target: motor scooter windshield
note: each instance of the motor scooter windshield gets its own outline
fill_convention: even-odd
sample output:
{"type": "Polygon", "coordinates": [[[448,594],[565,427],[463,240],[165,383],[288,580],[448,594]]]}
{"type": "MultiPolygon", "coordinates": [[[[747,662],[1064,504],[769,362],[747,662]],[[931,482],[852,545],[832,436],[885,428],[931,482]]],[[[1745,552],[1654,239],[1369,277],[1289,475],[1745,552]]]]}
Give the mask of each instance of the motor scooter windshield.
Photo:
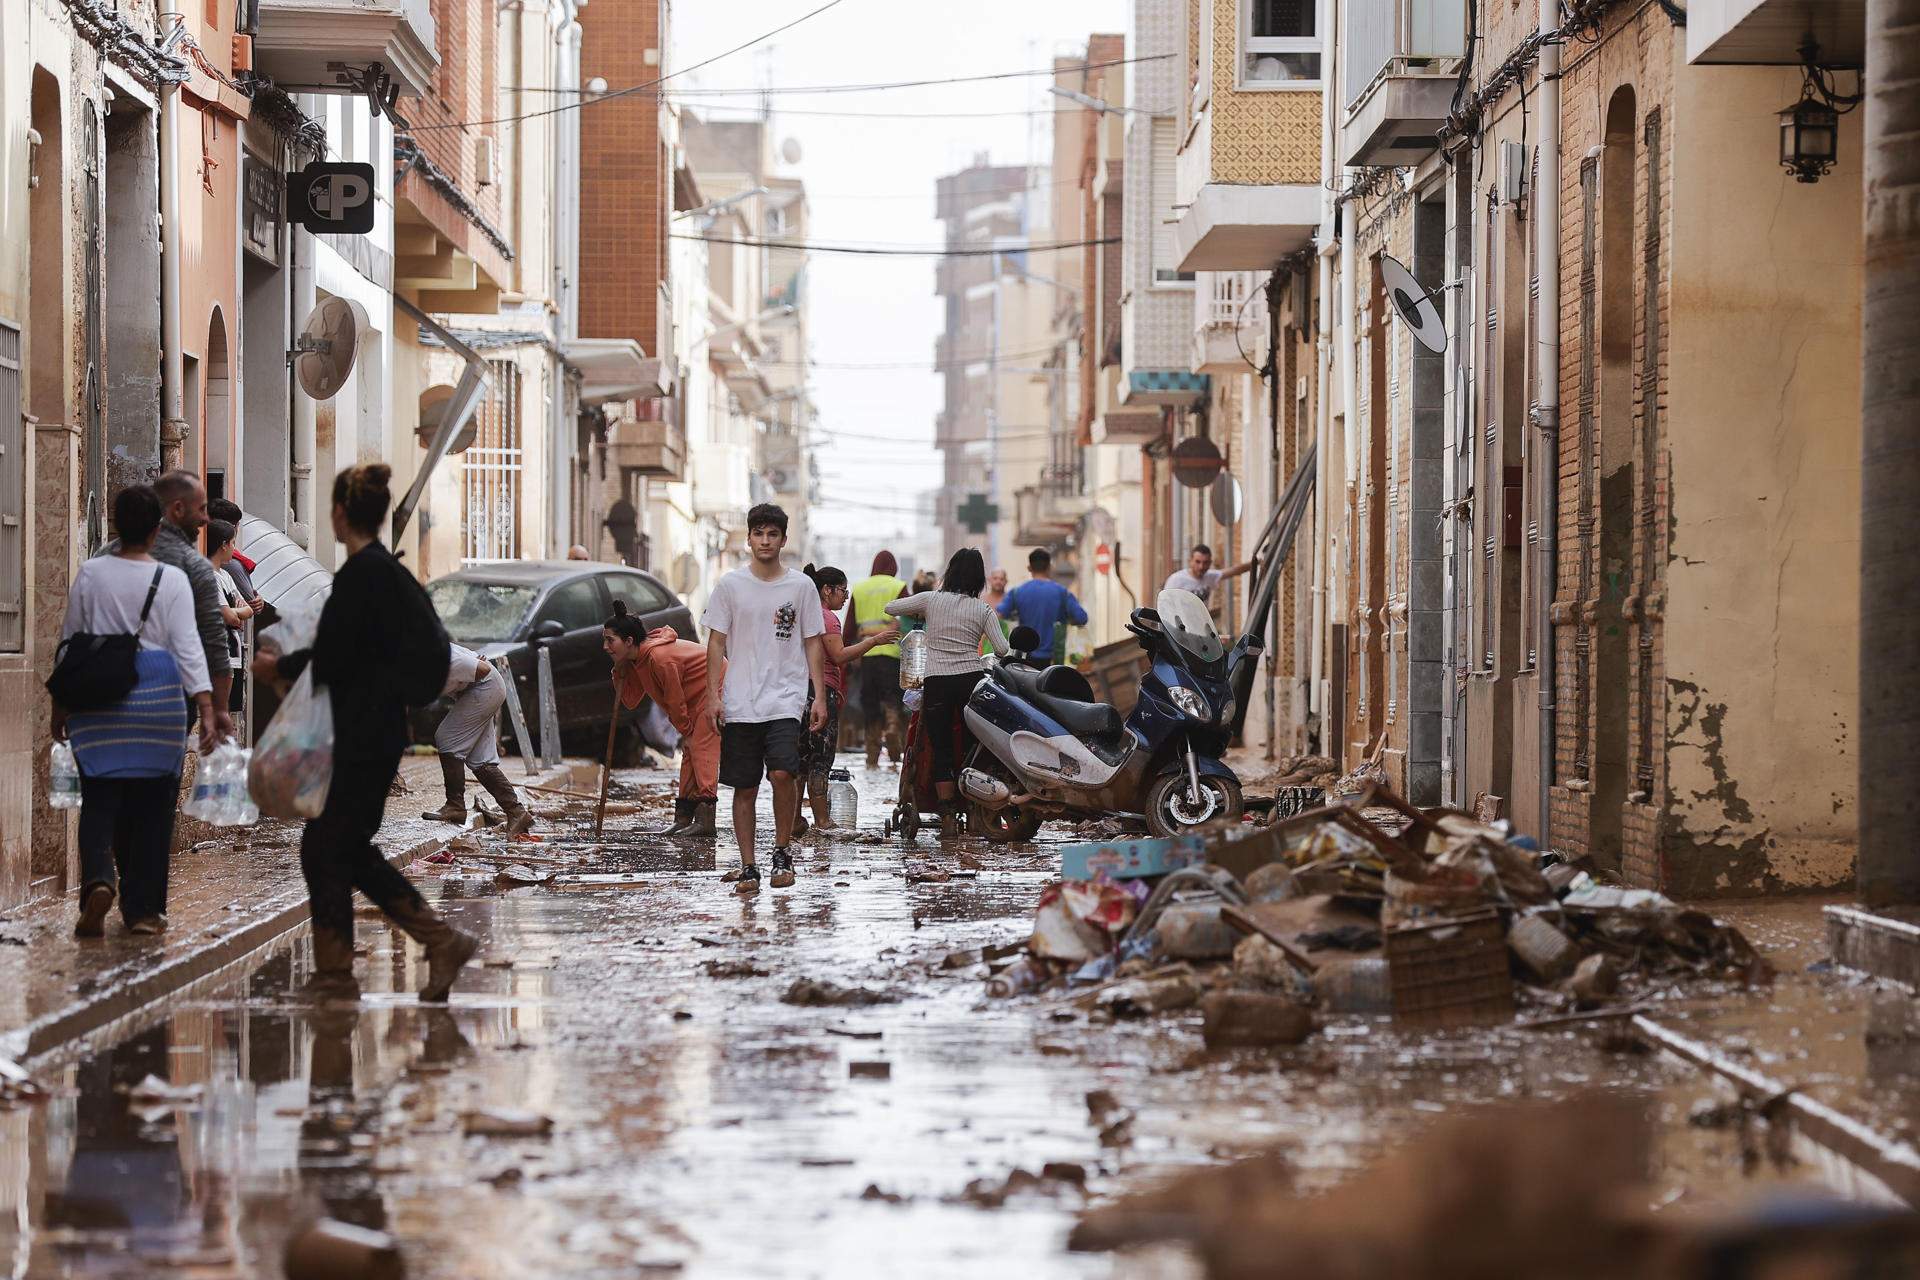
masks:
{"type": "Polygon", "coordinates": [[[1214,627],[1212,617],[1198,596],[1187,590],[1169,589],[1159,595],[1157,610],[1163,633],[1190,661],[1191,668],[1199,675],[1216,675],[1225,655],[1225,647],[1214,627]]]}

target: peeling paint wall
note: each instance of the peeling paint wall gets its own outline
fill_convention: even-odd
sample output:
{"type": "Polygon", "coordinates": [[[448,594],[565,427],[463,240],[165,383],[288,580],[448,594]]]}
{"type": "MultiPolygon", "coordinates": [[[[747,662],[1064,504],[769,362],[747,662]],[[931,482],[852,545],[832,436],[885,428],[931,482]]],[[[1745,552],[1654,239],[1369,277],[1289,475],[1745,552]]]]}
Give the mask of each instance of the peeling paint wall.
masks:
{"type": "Polygon", "coordinates": [[[1860,116],[1843,117],[1838,166],[1814,186],[1795,182],[1777,166],[1777,111],[1799,91],[1799,71],[1790,68],[1690,67],[1675,77],[1671,372],[1668,440],[1671,505],[1665,622],[1667,805],[1662,844],[1674,892],[1723,894],[1832,886],[1851,880],[1855,822],[1854,710],[1857,703],[1861,237],[1860,116]]]}

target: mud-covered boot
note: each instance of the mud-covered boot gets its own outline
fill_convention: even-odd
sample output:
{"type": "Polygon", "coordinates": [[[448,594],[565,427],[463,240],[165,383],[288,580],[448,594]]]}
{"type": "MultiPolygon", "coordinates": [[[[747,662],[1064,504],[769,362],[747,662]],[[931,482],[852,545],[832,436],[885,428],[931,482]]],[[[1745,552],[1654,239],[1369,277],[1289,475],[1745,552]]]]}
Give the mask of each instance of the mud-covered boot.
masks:
{"type": "Polygon", "coordinates": [[[421,900],[389,907],[388,912],[398,926],[424,948],[429,967],[428,979],[418,993],[420,1001],[428,1003],[444,1003],[460,972],[477,950],[478,940],[448,923],[421,900]]]}
{"type": "Polygon", "coordinates": [[[950,802],[939,807],[939,838],[944,840],[957,838],[962,834],[960,817],[957,807],[950,802]]]}
{"type": "Polygon", "coordinates": [[[425,812],[422,816],[430,820],[465,825],[467,812],[464,802],[465,763],[457,758],[443,754],[439,758],[443,774],[446,802],[440,809],[425,812]]]}
{"type": "Polygon", "coordinates": [[[687,798],[676,798],[674,802],[674,818],[670,827],[661,834],[667,836],[678,836],[686,833],[686,829],[692,824],[694,801],[687,798]]]}
{"type": "Polygon", "coordinates": [[[698,799],[692,802],[693,812],[690,825],[675,834],[689,838],[714,838],[717,834],[717,799],[698,799]]]}
{"type": "Polygon", "coordinates": [[[301,995],[316,1006],[339,1005],[357,1005],[361,995],[353,969],[354,951],[352,937],[317,925],[312,930],[313,971],[301,989],[301,995]]]}
{"type": "Polygon", "coordinates": [[[505,818],[505,834],[510,838],[530,831],[533,824],[532,815],[526,808],[500,766],[494,763],[472,767],[476,778],[499,805],[505,818]]]}

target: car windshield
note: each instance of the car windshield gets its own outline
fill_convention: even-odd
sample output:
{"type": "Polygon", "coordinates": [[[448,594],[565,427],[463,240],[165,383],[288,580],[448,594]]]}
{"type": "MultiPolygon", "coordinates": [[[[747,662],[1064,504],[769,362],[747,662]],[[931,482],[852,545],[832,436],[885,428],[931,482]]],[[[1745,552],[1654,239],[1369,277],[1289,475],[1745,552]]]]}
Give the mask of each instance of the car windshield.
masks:
{"type": "Polygon", "coordinates": [[[1221,660],[1225,651],[1206,606],[1196,594],[1182,589],[1168,589],[1159,594],[1157,609],[1164,634],[1177,646],[1203,664],[1212,664],[1221,660]]]}
{"type": "Polygon", "coordinates": [[[429,584],[428,593],[451,639],[464,645],[511,640],[538,593],[533,586],[485,582],[445,577],[429,584]]]}

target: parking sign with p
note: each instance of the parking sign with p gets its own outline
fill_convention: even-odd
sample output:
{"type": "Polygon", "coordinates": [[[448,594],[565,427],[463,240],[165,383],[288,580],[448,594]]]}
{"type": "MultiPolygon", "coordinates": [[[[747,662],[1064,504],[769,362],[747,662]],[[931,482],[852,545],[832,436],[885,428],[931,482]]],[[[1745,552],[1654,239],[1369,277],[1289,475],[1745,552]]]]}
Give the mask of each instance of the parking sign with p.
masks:
{"type": "Polygon", "coordinates": [[[372,230],[375,222],[375,171],[370,163],[315,162],[288,176],[288,218],[314,233],[365,234],[372,230]]]}

